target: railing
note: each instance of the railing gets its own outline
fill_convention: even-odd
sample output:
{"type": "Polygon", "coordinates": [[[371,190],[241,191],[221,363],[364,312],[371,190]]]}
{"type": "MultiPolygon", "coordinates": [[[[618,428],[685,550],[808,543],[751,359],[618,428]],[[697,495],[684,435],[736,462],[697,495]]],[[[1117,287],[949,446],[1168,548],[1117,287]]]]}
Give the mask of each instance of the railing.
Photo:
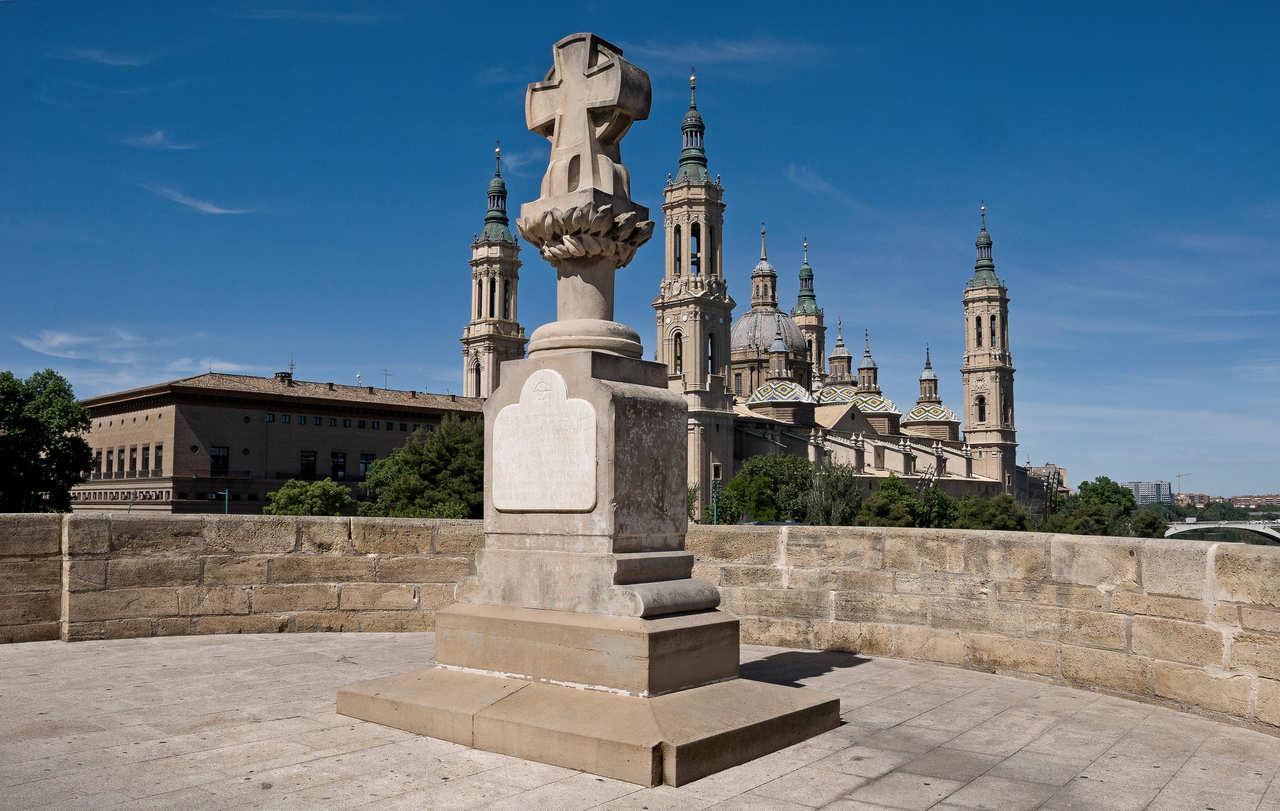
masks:
{"type": "Polygon", "coordinates": [[[159,468],[147,470],[117,471],[91,471],[87,477],[87,481],[132,480],[165,477],[164,472],[159,468]]]}

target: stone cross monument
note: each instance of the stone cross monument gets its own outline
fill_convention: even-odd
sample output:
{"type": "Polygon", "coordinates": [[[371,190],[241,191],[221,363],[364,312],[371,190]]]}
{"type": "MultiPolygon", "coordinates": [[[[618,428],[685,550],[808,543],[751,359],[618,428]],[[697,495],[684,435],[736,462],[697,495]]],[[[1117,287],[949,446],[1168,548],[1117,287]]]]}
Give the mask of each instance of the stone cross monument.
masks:
{"type": "Polygon", "coordinates": [[[456,603],[437,614],[437,667],[355,685],[339,691],[338,710],[343,714],[481,748],[640,783],[679,785],[805,739],[838,725],[838,701],[820,693],[739,679],[738,620],[718,610],[719,594],[714,585],[692,578],[693,555],[685,551],[687,419],[684,397],[668,390],[665,366],[644,360],[637,332],[613,320],[614,275],[652,234],[647,209],[630,200],[629,177],[621,161],[620,141],[634,121],[647,118],[650,102],[649,76],[623,58],[621,49],[588,32],[556,42],[547,79],[528,85],[526,124],[553,144],[539,199],[522,206],[518,229],[557,271],[557,320],[533,332],[528,359],[503,363],[500,386],[485,403],[485,547],[477,554],[475,574],[459,584],[456,603]]]}

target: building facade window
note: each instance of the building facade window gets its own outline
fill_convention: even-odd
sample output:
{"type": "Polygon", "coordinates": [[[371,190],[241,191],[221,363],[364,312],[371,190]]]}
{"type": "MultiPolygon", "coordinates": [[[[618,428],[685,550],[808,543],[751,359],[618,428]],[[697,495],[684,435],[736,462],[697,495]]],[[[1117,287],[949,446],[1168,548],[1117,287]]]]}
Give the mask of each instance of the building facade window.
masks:
{"type": "Polygon", "coordinates": [[[143,445],[141,449],[141,469],[144,473],[148,473],[150,469],[150,463],[151,449],[149,445],[143,445]]]}
{"type": "Polygon", "coordinates": [[[228,446],[211,446],[209,450],[210,466],[210,475],[215,476],[224,476],[228,474],[229,470],[229,452],[230,450],[228,446]]]}
{"type": "Polygon", "coordinates": [[[114,452],[111,448],[106,451],[106,468],[105,472],[109,476],[114,474],[114,452]]]}
{"type": "Polygon", "coordinates": [[[359,477],[361,481],[367,479],[375,460],[375,454],[371,453],[361,453],[359,461],[359,477]]]}
{"type": "Polygon", "coordinates": [[[984,423],[987,419],[987,405],[985,396],[978,396],[975,401],[976,413],[976,421],[979,423],[984,423]]]}
{"type": "Polygon", "coordinates": [[[683,374],[683,335],[678,331],[672,335],[672,372],[675,374],[683,374]]]}
{"type": "Polygon", "coordinates": [[[399,426],[399,430],[402,432],[406,432],[408,429],[407,423],[400,423],[399,426]]]}
{"type": "Polygon", "coordinates": [[[698,276],[701,272],[702,261],[701,246],[701,232],[699,223],[695,222],[690,225],[690,270],[691,276],[698,276]]]}
{"type": "Polygon", "coordinates": [[[319,416],[314,416],[312,420],[313,425],[318,427],[322,425],[322,418],[319,416]]]}
{"type": "Polygon", "coordinates": [[[268,423],[273,423],[277,420],[274,413],[267,413],[265,421],[268,423]]]}
{"type": "Polygon", "coordinates": [[[346,477],[346,453],[342,451],[333,451],[331,454],[331,477],[336,481],[343,481],[346,477]]]}
{"type": "Polygon", "coordinates": [[[989,339],[989,343],[990,347],[995,348],[999,347],[998,338],[998,333],[997,329],[998,321],[998,316],[992,315],[989,320],[989,326],[990,330],[989,339]]]}
{"type": "Polygon", "coordinates": [[[390,431],[394,430],[394,423],[391,421],[385,421],[385,430],[390,431]]]}
{"type": "Polygon", "coordinates": [[[348,418],[343,418],[343,428],[352,428],[352,420],[348,418]]]}
{"type": "Polygon", "coordinates": [[[742,394],[742,373],[735,373],[733,383],[734,393],[738,395],[742,394]]]}
{"type": "Polygon", "coordinates": [[[304,450],[300,452],[300,459],[299,478],[306,480],[312,480],[316,478],[317,454],[315,450],[304,450]]]}
{"type": "Polygon", "coordinates": [[[381,427],[379,420],[371,420],[371,430],[379,430],[381,427]]]}
{"type": "Polygon", "coordinates": [[[329,427],[337,427],[337,418],[330,417],[328,420],[329,427]]]}
{"type": "Polygon", "coordinates": [[[162,443],[157,443],[154,448],[154,470],[157,475],[163,475],[163,453],[164,447],[162,443]]]}
{"type": "Polygon", "coordinates": [[[673,253],[673,276],[678,277],[682,275],[682,253],[683,249],[682,230],[680,225],[674,226],[673,253]]]}
{"type": "Polygon", "coordinates": [[[118,475],[123,476],[125,469],[125,447],[117,447],[117,461],[116,470],[118,475]]]}
{"type": "Polygon", "coordinates": [[[366,429],[366,420],[360,419],[357,423],[357,429],[366,429]]]}
{"type": "Polygon", "coordinates": [[[976,347],[983,347],[983,341],[982,320],[981,316],[975,316],[975,331],[976,347]]]}
{"type": "Polygon", "coordinates": [[[291,424],[291,415],[287,414],[282,414],[280,419],[282,424],[291,424]]]}

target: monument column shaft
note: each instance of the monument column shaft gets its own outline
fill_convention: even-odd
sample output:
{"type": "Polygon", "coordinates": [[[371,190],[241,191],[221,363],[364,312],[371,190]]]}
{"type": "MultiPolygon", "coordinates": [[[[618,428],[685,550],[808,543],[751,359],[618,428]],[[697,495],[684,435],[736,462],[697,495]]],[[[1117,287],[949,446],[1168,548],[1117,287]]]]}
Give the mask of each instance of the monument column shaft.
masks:
{"type": "Polygon", "coordinates": [[[557,264],[557,320],[588,319],[612,322],[614,310],[615,266],[610,259],[593,261],[563,262],[557,264]]]}

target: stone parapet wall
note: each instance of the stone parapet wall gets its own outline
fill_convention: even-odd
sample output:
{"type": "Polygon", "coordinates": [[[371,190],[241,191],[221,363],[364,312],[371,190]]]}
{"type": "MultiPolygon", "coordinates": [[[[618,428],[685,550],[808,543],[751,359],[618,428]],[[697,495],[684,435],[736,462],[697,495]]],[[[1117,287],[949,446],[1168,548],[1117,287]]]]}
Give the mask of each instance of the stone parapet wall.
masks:
{"type": "MultiPolygon", "coordinates": [[[[720,587],[725,607],[740,617],[743,642],[838,650],[931,661],[1096,689],[1191,708],[1280,734],[1280,548],[1158,539],[1110,538],[982,531],[881,528],[692,526],[686,544],[698,556],[694,574],[720,587]]],[[[69,640],[196,633],[431,630],[435,610],[452,602],[456,582],[468,573],[483,541],[481,521],[230,516],[0,515],[0,641],[69,640]]]]}
{"type": "Polygon", "coordinates": [[[0,515],[0,643],[57,639],[59,632],[61,581],[61,554],[62,516],[55,514],[24,514],[20,515],[0,515]]]}
{"type": "Polygon", "coordinates": [[[720,586],[725,607],[740,617],[743,642],[846,651],[939,662],[979,670],[1025,676],[1191,708],[1280,734],[1280,548],[1158,539],[1115,538],[986,531],[791,526],[787,527],[691,527],[687,547],[699,557],[695,574],[720,586]]]}
{"type": "Polygon", "coordinates": [[[65,584],[61,615],[61,638],[68,641],[180,634],[342,631],[417,631],[434,629],[434,610],[452,602],[456,582],[468,573],[482,538],[479,523],[403,519],[311,518],[256,516],[170,516],[162,517],[74,514],[65,518],[65,584]]]}

